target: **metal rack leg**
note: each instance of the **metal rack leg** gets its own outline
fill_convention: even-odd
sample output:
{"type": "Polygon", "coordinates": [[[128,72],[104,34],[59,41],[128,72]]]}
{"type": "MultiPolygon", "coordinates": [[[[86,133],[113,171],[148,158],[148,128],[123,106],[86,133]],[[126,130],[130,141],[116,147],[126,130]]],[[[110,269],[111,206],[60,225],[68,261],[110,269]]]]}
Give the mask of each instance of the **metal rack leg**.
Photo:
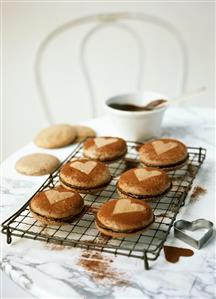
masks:
{"type": "Polygon", "coordinates": [[[198,162],[201,163],[201,162],[202,158],[201,160],[202,154],[202,148],[199,148],[199,155],[198,162]]]}
{"type": "Polygon", "coordinates": [[[149,270],[149,265],[147,255],[145,250],[144,253],[144,266],[146,270],[149,270]]]}
{"type": "Polygon", "coordinates": [[[11,233],[9,228],[7,228],[7,243],[10,244],[12,242],[11,233]]]}

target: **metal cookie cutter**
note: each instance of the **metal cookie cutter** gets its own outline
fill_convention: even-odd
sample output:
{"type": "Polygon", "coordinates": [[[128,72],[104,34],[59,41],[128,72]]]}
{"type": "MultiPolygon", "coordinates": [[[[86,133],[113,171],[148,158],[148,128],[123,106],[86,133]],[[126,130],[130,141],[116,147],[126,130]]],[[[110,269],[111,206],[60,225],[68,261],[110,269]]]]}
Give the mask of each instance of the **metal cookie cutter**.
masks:
{"type": "Polygon", "coordinates": [[[197,249],[200,249],[211,237],[213,233],[213,224],[212,222],[205,219],[198,219],[193,221],[179,220],[174,223],[174,236],[176,237],[197,249]],[[188,235],[183,231],[185,230],[194,231],[203,228],[208,229],[208,231],[198,240],[188,235]]]}

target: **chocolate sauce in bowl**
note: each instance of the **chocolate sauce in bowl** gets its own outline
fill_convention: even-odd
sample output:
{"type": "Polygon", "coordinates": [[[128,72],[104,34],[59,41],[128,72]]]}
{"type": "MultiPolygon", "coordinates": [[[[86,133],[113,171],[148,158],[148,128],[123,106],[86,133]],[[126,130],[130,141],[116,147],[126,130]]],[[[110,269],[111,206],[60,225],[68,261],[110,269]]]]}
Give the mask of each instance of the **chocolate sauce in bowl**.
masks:
{"type": "Polygon", "coordinates": [[[146,105],[142,106],[134,105],[135,104],[130,104],[122,103],[124,104],[116,103],[110,103],[109,106],[110,107],[117,110],[128,111],[133,112],[146,111],[150,111],[156,109],[157,107],[158,106],[168,101],[164,100],[165,99],[159,99],[151,102],[146,105]]]}
{"type": "Polygon", "coordinates": [[[128,111],[138,111],[149,110],[144,108],[143,110],[143,107],[134,105],[132,104],[124,104],[113,103],[109,104],[109,106],[110,107],[117,110],[128,111]]]}

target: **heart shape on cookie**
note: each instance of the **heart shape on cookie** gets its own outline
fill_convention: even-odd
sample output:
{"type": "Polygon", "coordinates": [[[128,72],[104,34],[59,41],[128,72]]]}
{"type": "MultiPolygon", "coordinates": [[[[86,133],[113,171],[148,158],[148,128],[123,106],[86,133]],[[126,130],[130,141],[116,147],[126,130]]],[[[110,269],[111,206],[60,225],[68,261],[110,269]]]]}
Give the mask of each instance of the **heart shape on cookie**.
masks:
{"type": "Polygon", "coordinates": [[[121,199],[116,202],[118,203],[116,203],[112,214],[114,215],[119,214],[126,213],[139,212],[145,210],[145,207],[142,205],[134,203],[131,203],[131,200],[127,199],[121,199]]]}
{"type": "Polygon", "coordinates": [[[166,143],[160,140],[158,141],[156,141],[152,142],[153,147],[157,155],[160,155],[178,146],[178,144],[177,143],[172,141],[166,142],[166,143]]]}
{"type": "Polygon", "coordinates": [[[92,170],[96,167],[97,163],[98,162],[92,161],[88,161],[84,162],[76,161],[77,162],[72,162],[70,165],[70,167],[74,168],[88,175],[90,174],[92,170]]]}
{"type": "Polygon", "coordinates": [[[51,205],[58,202],[68,198],[70,198],[74,196],[74,192],[60,192],[56,190],[47,190],[49,191],[45,191],[45,194],[48,200],[51,205]]]}
{"type": "Polygon", "coordinates": [[[99,148],[109,144],[115,143],[118,139],[116,138],[108,138],[98,137],[100,138],[95,138],[94,141],[97,148],[99,148]]]}
{"type": "Polygon", "coordinates": [[[153,177],[160,175],[161,175],[161,172],[157,170],[151,170],[141,169],[138,169],[134,170],[134,172],[136,177],[139,181],[140,182],[150,178],[153,177]]]}

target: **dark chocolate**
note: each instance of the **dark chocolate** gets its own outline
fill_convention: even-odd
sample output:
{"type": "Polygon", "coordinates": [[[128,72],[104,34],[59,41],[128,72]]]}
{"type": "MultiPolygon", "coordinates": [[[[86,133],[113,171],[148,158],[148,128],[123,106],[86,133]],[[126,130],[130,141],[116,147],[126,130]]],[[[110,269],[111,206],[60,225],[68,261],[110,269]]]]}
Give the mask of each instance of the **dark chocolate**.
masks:
{"type": "Polygon", "coordinates": [[[172,168],[178,166],[182,164],[188,160],[189,156],[187,154],[187,157],[183,160],[179,162],[172,164],[161,166],[157,166],[149,164],[147,164],[143,162],[142,162],[145,166],[157,168],[161,169],[168,168],[172,168]]]}
{"type": "Polygon", "coordinates": [[[155,195],[140,195],[127,192],[123,191],[117,184],[117,189],[122,193],[131,197],[138,199],[142,199],[155,198],[160,197],[164,195],[172,188],[172,184],[170,184],[170,186],[163,192],[159,194],[155,195]]]}
{"type": "Polygon", "coordinates": [[[72,189],[84,190],[88,191],[86,190],[90,190],[94,191],[92,190],[97,190],[97,189],[105,187],[110,182],[112,178],[107,182],[105,184],[96,186],[97,187],[91,187],[93,188],[87,187],[81,187],[72,185],[66,182],[59,176],[59,179],[63,184],[72,189]]]}

